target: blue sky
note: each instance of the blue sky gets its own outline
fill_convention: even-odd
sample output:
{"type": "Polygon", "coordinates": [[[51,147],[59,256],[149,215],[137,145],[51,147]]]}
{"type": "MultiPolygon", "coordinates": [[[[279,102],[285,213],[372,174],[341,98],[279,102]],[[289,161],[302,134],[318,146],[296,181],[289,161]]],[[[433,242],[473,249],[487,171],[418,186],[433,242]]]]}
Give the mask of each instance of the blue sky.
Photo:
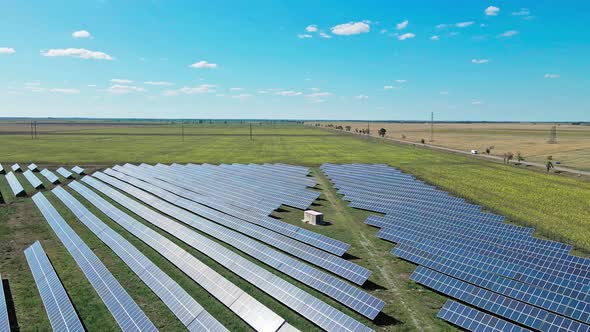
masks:
{"type": "Polygon", "coordinates": [[[580,1],[196,1],[5,1],[0,4],[0,117],[15,116],[185,118],[246,118],[414,120],[429,119],[431,111],[438,120],[590,121],[590,30],[586,25],[590,20],[590,4],[580,1]]]}

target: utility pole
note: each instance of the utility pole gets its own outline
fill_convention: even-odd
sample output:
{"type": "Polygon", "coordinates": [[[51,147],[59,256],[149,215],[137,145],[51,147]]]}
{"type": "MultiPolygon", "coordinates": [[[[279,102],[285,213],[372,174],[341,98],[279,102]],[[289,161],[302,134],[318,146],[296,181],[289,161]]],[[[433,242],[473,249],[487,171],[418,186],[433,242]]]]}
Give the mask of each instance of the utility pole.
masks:
{"type": "Polygon", "coordinates": [[[182,140],[184,143],[184,121],[182,121],[181,124],[182,140]]]}
{"type": "Polygon", "coordinates": [[[33,128],[33,121],[31,121],[30,126],[31,139],[33,140],[34,139],[33,128]]]}
{"type": "Polygon", "coordinates": [[[37,121],[34,121],[34,139],[37,139],[37,121]]]}
{"type": "Polygon", "coordinates": [[[550,144],[556,144],[557,142],[557,126],[555,123],[551,128],[550,132],[550,136],[548,142],[550,144]]]}
{"type": "Polygon", "coordinates": [[[434,141],[433,137],[434,123],[434,119],[433,121],[434,117],[433,112],[431,112],[431,116],[430,131],[430,142],[433,142],[434,141]]]}
{"type": "Polygon", "coordinates": [[[252,124],[250,121],[249,125],[250,129],[250,140],[252,141],[253,140],[252,135],[252,124]]]}

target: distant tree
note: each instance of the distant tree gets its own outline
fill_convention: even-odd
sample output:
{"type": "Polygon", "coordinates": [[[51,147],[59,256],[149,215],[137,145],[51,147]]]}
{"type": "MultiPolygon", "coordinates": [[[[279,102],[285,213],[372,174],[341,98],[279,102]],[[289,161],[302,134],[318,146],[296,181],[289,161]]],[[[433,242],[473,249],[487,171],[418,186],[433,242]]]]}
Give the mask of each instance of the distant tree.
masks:
{"type": "Polygon", "coordinates": [[[384,137],[385,137],[386,133],[386,129],[384,128],[380,128],[378,132],[379,136],[384,137]]]}
{"type": "Polygon", "coordinates": [[[516,157],[518,164],[520,164],[523,160],[524,162],[525,158],[520,151],[518,151],[516,157]]]}
{"type": "Polygon", "coordinates": [[[355,128],[355,132],[358,133],[359,131],[359,129],[357,128],[355,128]]]}
{"type": "Polygon", "coordinates": [[[551,155],[547,157],[546,169],[548,173],[550,170],[550,169],[554,168],[554,166],[552,162],[553,161],[553,157],[551,155]]]}
{"type": "Polygon", "coordinates": [[[423,144],[425,144],[425,140],[423,137],[421,140],[422,145],[423,144]]]}
{"type": "Polygon", "coordinates": [[[504,155],[504,163],[509,164],[514,157],[514,154],[511,152],[506,152],[504,155]]]}
{"type": "Polygon", "coordinates": [[[406,138],[406,135],[405,134],[401,134],[402,141],[403,140],[407,139],[406,138]]]}
{"type": "Polygon", "coordinates": [[[351,126],[345,126],[346,131],[351,131],[351,126]]]}

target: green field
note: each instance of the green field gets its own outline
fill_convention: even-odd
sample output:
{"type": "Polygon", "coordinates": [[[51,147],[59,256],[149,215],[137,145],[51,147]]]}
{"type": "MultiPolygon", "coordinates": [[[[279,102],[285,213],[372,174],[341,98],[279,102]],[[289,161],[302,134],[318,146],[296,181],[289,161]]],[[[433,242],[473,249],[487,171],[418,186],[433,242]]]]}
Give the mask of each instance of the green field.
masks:
{"type": "MultiPolygon", "coordinates": [[[[249,140],[249,127],[241,125],[185,125],[184,141],[178,134],[179,125],[162,125],[157,127],[109,128],[84,128],[62,135],[58,132],[42,135],[35,141],[24,135],[1,135],[0,161],[7,169],[13,161],[25,165],[33,161],[41,166],[81,165],[91,169],[122,163],[254,163],[277,162],[312,166],[323,193],[317,207],[333,225],[312,229],[352,244],[350,253],[358,264],[368,267],[374,272],[369,284],[371,293],[387,301],[384,313],[373,324],[295,281],[286,279],[376,329],[403,331],[441,330],[453,328],[434,317],[444,302],[444,298],[409,281],[408,277],[415,267],[388,254],[393,244],[375,238],[376,230],[362,223],[369,213],[348,208],[316,167],[323,163],[387,163],[507,217],[510,222],[535,227],[535,235],[574,244],[578,254],[590,254],[590,181],[544,173],[431,150],[336,134],[301,126],[254,126],[254,140],[249,140]]],[[[22,253],[23,249],[39,238],[68,290],[75,289],[70,295],[88,329],[93,331],[115,327],[114,322],[71,258],[60,244],[29,198],[12,199],[4,177],[0,177],[0,191],[8,204],[0,205],[0,273],[9,281],[22,331],[42,331],[48,329],[48,323],[22,253]]],[[[140,305],[157,326],[166,330],[179,330],[181,325],[162,304],[114,254],[68,212],[51,193],[46,193],[49,198],[140,305]]],[[[241,321],[224,319],[232,314],[168,262],[95,209],[90,208],[105,222],[128,239],[187,290],[217,318],[232,330],[248,329],[241,321]]],[[[261,293],[203,255],[178,242],[181,246],[260,300],[297,327],[306,331],[316,328],[271,298],[261,293]]],[[[276,216],[300,226],[301,211],[286,208],[276,216]]],[[[74,192],[69,190],[89,208],[88,203],[74,192]]]]}

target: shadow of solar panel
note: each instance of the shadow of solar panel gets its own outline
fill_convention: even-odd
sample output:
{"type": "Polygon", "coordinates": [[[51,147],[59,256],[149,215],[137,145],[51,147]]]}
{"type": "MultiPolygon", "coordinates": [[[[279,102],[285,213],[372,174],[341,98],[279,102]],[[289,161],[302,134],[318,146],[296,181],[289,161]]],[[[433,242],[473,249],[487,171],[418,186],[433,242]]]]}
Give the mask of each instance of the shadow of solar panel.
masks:
{"type": "MultiPolygon", "coordinates": [[[[278,277],[223,246],[163,216],[154,215],[155,218],[149,218],[149,211],[144,211],[148,213],[139,214],[147,221],[166,231],[185,243],[220,263],[228,269],[258,288],[324,329],[328,327],[336,327],[343,330],[363,330],[367,327],[350,317],[278,277]]],[[[139,223],[77,182],[73,182],[70,186],[88,199],[117,223],[139,223]]],[[[248,303],[236,303],[230,306],[240,314],[244,310],[251,310],[252,305],[248,303]]],[[[258,313],[250,318],[258,320],[265,316],[258,313]]],[[[102,188],[102,192],[112,197],[107,188],[102,188]]],[[[93,182],[90,177],[86,177],[82,180],[93,182]]],[[[117,197],[116,201],[123,201],[122,197],[117,197]]]]}
{"type": "Polygon", "coordinates": [[[485,313],[452,300],[448,300],[438,314],[438,317],[469,331],[491,331],[521,332],[530,331],[530,330],[506,321],[497,317],[485,313]]]}
{"type": "Polygon", "coordinates": [[[38,241],[24,251],[25,256],[39,292],[51,326],[54,331],[85,331],[83,326],[58,276],[39,242],[38,241]]]}
{"type": "Polygon", "coordinates": [[[530,328],[543,331],[590,331],[590,326],[582,323],[506,297],[496,293],[488,291],[438,272],[419,266],[410,278],[416,282],[462,301],[509,320],[530,328]]]}
{"type": "Polygon", "coordinates": [[[52,191],[91,231],[117,254],[131,269],[164,303],[186,327],[193,326],[206,330],[223,331],[227,330],[220,323],[208,314],[200,315],[206,310],[171,278],[160,269],[128,241],[105,224],[71,195],[61,187],[56,187],[52,191]]]}
{"type": "Polygon", "coordinates": [[[60,215],[42,193],[38,193],[33,196],[33,200],[55,233],[79,266],[86,277],[97,292],[123,331],[158,331],[153,324],[93,252],[79,237],[60,215]]]}

